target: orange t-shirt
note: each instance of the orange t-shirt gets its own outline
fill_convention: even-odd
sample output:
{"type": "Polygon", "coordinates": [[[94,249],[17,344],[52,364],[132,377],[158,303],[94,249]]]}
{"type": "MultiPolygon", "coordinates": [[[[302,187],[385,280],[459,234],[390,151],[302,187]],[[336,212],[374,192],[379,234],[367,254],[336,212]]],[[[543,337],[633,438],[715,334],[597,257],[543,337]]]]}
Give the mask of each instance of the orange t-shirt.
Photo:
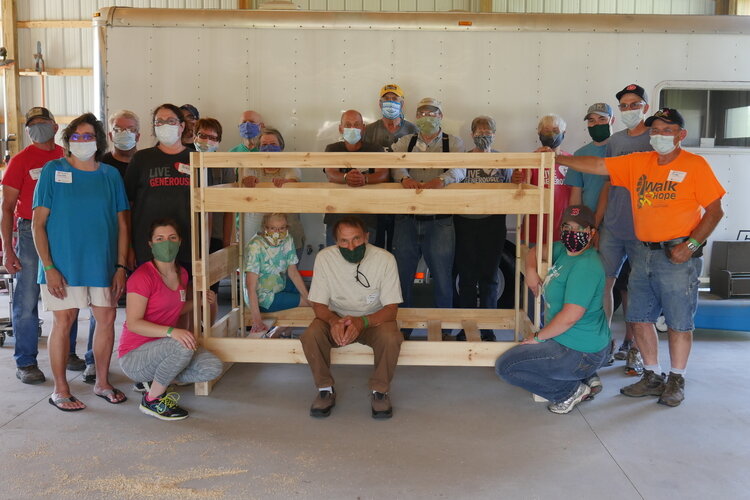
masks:
{"type": "Polygon", "coordinates": [[[690,235],[702,218],[702,209],[723,196],[726,192],[716,178],[710,166],[703,157],[682,150],[675,160],[665,165],[658,165],[658,153],[652,151],[630,154],[625,156],[606,158],[605,163],[613,185],[625,187],[630,192],[635,231],[638,240],[650,242],[660,242],[690,235]]]}

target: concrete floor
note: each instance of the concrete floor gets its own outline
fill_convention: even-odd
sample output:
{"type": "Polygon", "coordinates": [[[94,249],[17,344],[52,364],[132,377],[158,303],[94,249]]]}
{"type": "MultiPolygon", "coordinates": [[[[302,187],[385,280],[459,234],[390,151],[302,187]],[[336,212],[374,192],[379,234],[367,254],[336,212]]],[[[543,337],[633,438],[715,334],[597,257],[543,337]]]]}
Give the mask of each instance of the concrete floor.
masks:
{"type": "MultiPolygon", "coordinates": [[[[234,365],[208,397],[195,397],[190,386],[181,388],[181,403],[192,412],[183,422],[163,422],[138,412],[139,395],[132,392],[116,361],[112,364],[113,382],[131,398],[123,405],[111,405],[92,395],[91,386],[82,383],[80,373],[69,372],[73,392],[89,406],[82,412],[64,414],[46,403],[53,384],[27,386],[16,380],[11,346],[0,349],[0,380],[4,402],[0,409],[0,499],[55,498],[346,498],[574,498],[578,499],[749,498],[750,483],[750,391],[745,377],[750,356],[750,335],[739,333],[698,331],[687,378],[686,401],[677,409],[656,405],[656,398],[630,399],[619,395],[619,388],[635,380],[622,374],[622,362],[601,371],[605,391],[566,416],[553,415],[523,391],[499,381],[490,368],[399,367],[392,391],[395,415],[389,422],[371,419],[366,385],[369,367],[336,366],[338,403],[330,419],[314,420],[307,415],[314,391],[307,365],[234,365]]],[[[40,367],[50,376],[45,337],[40,343],[40,367]]],[[[118,315],[119,328],[125,313],[121,308],[118,315]]],[[[0,297],[0,316],[7,306],[0,297]]],[[[52,322],[46,319],[45,336],[52,322]]]]}

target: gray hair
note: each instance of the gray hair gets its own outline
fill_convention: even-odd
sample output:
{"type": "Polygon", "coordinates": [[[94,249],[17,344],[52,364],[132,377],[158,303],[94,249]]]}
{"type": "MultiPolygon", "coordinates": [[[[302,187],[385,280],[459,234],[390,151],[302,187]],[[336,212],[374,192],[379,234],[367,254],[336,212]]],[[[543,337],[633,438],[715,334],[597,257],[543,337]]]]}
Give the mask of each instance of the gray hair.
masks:
{"type": "Polygon", "coordinates": [[[130,119],[134,120],[136,124],[136,128],[139,133],[140,129],[140,121],[138,116],[132,111],[124,109],[122,109],[112,113],[109,117],[108,120],[109,129],[111,130],[114,126],[115,122],[120,118],[130,119]]]}
{"type": "Polygon", "coordinates": [[[553,127],[559,127],[560,132],[564,132],[567,127],[565,120],[561,116],[551,113],[544,116],[539,120],[537,130],[540,131],[546,125],[550,125],[553,127]]]}
{"type": "Polygon", "coordinates": [[[279,143],[279,146],[282,151],[285,149],[285,142],[283,137],[279,130],[275,128],[270,127],[266,127],[261,130],[260,136],[259,134],[258,139],[258,144],[260,141],[260,137],[263,135],[274,135],[277,139],[279,143]]]}

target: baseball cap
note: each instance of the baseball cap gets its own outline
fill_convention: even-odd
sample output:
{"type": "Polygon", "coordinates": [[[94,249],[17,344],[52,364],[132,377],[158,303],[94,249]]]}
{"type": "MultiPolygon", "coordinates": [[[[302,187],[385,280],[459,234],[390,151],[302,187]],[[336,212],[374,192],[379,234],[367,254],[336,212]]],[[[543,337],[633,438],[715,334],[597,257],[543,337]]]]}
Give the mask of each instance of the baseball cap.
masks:
{"type": "Polygon", "coordinates": [[[399,85],[395,84],[386,84],[381,88],[380,93],[380,97],[383,97],[387,93],[393,93],[402,98],[404,98],[404,93],[399,85]]]}
{"type": "Polygon", "coordinates": [[[190,104],[185,104],[179,107],[179,109],[187,111],[197,119],[200,119],[200,115],[196,107],[190,104]]]}
{"type": "Polygon", "coordinates": [[[574,222],[583,227],[595,227],[595,217],[593,211],[585,205],[571,205],[566,208],[561,219],[561,223],[574,222]]]}
{"type": "Polygon", "coordinates": [[[630,84],[620,91],[616,95],[617,100],[619,101],[623,95],[630,93],[637,95],[643,99],[643,101],[648,102],[648,97],[646,91],[640,86],[636,84],[630,84]]]}
{"type": "Polygon", "coordinates": [[[51,112],[46,108],[42,107],[32,107],[26,114],[26,118],[25,125],[27,125],[35,118],[43,118],[48,120],[55,121],[55,119],[51,112]]]}
{"type": "Polygon", "coordinates": [[[605,103],[594,103],[589,107],[587,112],[584,118],[584,121],[587,120],[589,115],[593,113],[597,114],[601,116],[612,117],[613,113],[611,106],[605,103]]]}
{"type": "Polygon", "coordinates": [[[661,108],[653,115],[645,120],[645,126],[650,127],[654,121],[658,119],[663,121],[667,123],[674,124],[678,125],[680,128],[684,128],[684,120],[682,116],[676,109],[668,108],[661,108]]]}
{"type": "Polygon", "coordinates": [[[417,109],[425,106],[429,106],[437,108],[440,113],[443,113],[442,105],[441,101],[434,98],[427,97],[418,102],[417,109]]]}

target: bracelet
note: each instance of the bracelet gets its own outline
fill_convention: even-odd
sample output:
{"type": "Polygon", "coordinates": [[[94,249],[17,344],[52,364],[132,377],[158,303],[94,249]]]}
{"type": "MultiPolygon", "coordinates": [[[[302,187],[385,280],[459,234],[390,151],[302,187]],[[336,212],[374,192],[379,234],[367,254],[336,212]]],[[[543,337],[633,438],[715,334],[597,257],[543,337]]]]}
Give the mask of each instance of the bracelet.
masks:
{"type": "Polygon", "coordinates": [[[366,315],[362,317],[362,318],[364,325],[364,326],[363,330],[369,328],[369,320],[367,316],[366,315]]]}
{"type": "Polygon", "coordinates": [[[126,266],[118,264],[116,264],[115,267],[115,269],[122,269],[128,272],[130,271],[126,266]]]}
{"type": "Polygon", "coordinates": [[[347,173],[344,173],[343,178],[344,182],[346,182],[346,177],[349,172],[345,172],[347,173]]]}
{"type": "Polygon", "coordinates": [[[699,247],[700,245],[701,247],[701,243],[697,240],[691,237],[687,239],[689,240],[688,241],[699,247]]]}
{"type": "Polygon", "coordinates": [[[174,327],[170,327],[167,329],[166,336],[171,338],[174,327]]]}
{"type": "Polygon", "coordinates": [[[546,339],[539,339],[538,335],[535,335],[534,338],[535,342],[540,343],[546,342],[546,339]]]}
{"type": "Polygon", "coordinates": [[[48,271],[55,268],[54,264],[49,264],[51,265],[44,266],[43,269],[44,271],[48,271]]]}

